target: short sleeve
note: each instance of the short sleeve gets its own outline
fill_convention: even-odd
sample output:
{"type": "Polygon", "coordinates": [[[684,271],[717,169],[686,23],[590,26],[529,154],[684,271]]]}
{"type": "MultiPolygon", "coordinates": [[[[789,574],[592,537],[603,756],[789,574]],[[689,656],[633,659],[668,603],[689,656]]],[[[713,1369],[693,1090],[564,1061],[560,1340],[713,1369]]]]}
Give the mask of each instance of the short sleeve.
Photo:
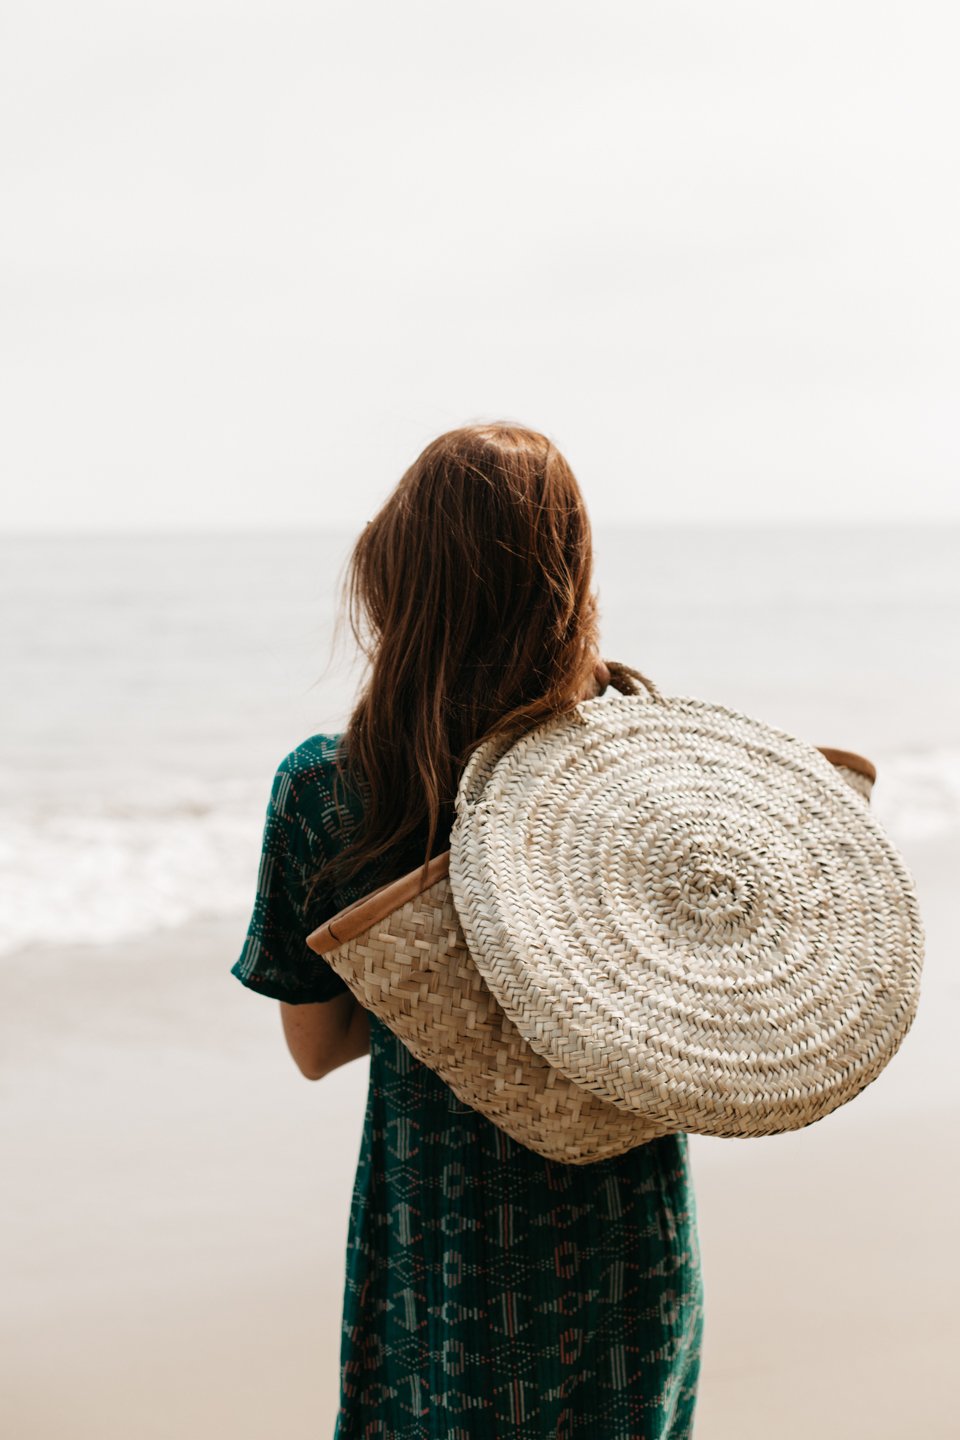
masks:
{"type": "Polygon", "coordinates": [[[349,989],[328,963],[307,946],[305,936],[339,909],[328,892],[311,896],[308,916],[305,897],[310,880],[321,859],[309,844],[310,829],[303,823],[296,792],[304,782],[291,763],[297,752],[292,752],[279,766],[273,780],[265,817],[254,907],[240,955],[230,970],[250,990],[292,1004],[325,1002],[349,989]]]}

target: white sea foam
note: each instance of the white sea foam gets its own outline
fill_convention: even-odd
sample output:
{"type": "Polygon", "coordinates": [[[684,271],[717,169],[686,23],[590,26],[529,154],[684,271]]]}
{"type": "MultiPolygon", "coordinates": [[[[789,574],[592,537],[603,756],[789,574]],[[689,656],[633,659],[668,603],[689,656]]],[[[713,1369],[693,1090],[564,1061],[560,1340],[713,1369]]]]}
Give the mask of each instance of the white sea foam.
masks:
{"type": "MultiPolygon", "coordinates": [[[[137,938],[202,917],[249,915],[253,903],[265,804],[265,787],[236,782],[193,784],[180,780],[177,793],[101,805],[55,811],[47,807],[0,816],[0,871],[4,876],[4,903],[0,908],[0,955],[32,943],[96,944],[137,938]]],[[[960,751],[941,750],[927,754],[906,752],[882,757],[872,807],[895,844],[960,832],[960,751]]]]}
{"type": "Polygon", "coordinates": [[[957,833],[960,829],[960,751],[942,747],[928,753],[906,752],[881,757],[877,762],[878,774],[871,800],[873,810],[894,842],[906,842],[957,833]]]}
{"type": "Polygon", "coordinates": [[[95,944],[135,938],[198,918],[235,914],[253,906],[264,810],[264,790],[227,783],[198,792],[190,803],[132,805],[128,803],[55,811],[9,812],[0,817],[0,872],[4,877],[4,902],[0,908],[0,955],[30,943],[95,944]]]}
{"type": "MultiPolygon", "coordinates": [[[[0,628],[0,669],[4,683],[0,747],[0,954],[35,942],[121,942],[204,916],[251,915],[272,766],[310,734],[341,728],[355,680],[323,670],[344,536],[298,531],[254,536],[39,538],[0,542],[0,615],[15,618],[0,628]]],[[[879,531],[609,531],[596,534],[604,654],[642,668],[665,692],[716,699],[821,744],[860,751],[878,765],[872,808],[897,845],[952,834],[960,827],[960,684],[949,663],[960,622],[960,547],[956,531],[900,529],[879,531]]]]}

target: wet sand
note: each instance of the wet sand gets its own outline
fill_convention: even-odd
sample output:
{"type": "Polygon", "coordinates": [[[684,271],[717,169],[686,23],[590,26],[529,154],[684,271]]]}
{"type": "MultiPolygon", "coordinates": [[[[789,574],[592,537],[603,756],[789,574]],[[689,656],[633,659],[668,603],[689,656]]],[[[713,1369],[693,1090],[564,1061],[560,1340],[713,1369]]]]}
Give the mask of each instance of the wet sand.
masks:
{"type": "MultiPolygon", "coordinates": [[[[332,1438],[337,1399],[343,1257],[369,1068],[365,1058],[314,1084],[302,1079],[285,1049],[276,1003],[247,992],[228,972],[242,941],[246,915],[167,931],[136,945],[33,947],[6,958],[2,968],[0,1130],[5,1176],[2,1198],[3,1289],[0,1375],[5,1433],[26,1440],[262,1440],[277,1433],[294,1440],[332,1438]]],[[[960,840],[916,842],[903,853],[918,882],[929,938],[921,1012],[900,1053],[880,1078],[850,1105],[798,1134],[753,1141],[692,1140],[707,1306],[696,1440],[951,1440],[958,1432],[951,1376],[960,1342],[953,1221],[958,1173],[960,974],[954,960],[953,891],[960,868],[960,840]]]]}

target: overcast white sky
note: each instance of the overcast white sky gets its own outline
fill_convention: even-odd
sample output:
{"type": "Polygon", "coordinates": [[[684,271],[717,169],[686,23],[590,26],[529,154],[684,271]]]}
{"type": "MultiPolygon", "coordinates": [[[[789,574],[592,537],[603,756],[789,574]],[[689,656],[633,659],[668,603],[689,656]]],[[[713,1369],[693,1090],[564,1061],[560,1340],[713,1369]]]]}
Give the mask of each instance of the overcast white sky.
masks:
{"type": "Polygon", "coordinates": [[[246,528],[362,524],[429,438],[471,418],[512,418],[550,433],[574,465],[596,522],[960,519],[956,398],[960,390],[960,210],[958,176],[960,8],[952,3],[582,0],[255,3],[239,0],[7,0],[0,54],[2,192],[0,378],[3,529],[246,528]]]}

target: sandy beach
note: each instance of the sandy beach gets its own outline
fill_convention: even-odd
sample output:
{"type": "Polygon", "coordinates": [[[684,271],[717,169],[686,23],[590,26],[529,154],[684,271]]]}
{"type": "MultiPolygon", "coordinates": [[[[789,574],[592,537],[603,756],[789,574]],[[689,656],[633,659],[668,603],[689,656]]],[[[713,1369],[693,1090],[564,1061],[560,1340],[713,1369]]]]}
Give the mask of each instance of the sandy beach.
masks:
{"type": "MultiPolygon", "coordinates": [[[[370,1081],[368,1056],[309,1083],[286,1048],[279,1004],[240,985],[231,968],[299,981],[300,943],[347,898],[344,884],[300,890],[352,836],[351,799],[370,797],[369,861],[454,792],[455,771],[498,717],[550,710],[588,649],[647,678],[669,707],[635,738],[666,735],[688,700],[740,714],[812,746],[861,755],[877,769],[870,809],[915,878],[927,938],[920,1012],[893,1062],[851,1103],[801,1132],[752,1140],[689,1138],[706,1304],[694,1440],[960,1440],[957,1211],[960,1207],[960,664],[958,200],[952,182],[960,114],[960,7],[849,4],[445,5],[13,3],[0,50],[3,298],[0,565],[0,1440],[335,1440],[348,1231],[370,1081]],[[352,798],[325,768],[343,735],[360,771],[352,798]]],[[[394,1386],[407,1413],[467,1416],[430,1440],[530,1440],[529,1433],[472,1435],[470,1416],[488,1417],[473,1365],[505,1369],[494,1403],[513,1417],[534,1409],[516,1356],[555,1356],[549,1396],[578,1440],[629,1440],[607,1416],[685,1406],[683,1305],[674,1303],[690,1250],[666,1169],[595,1204],[499,1172],[502,1156],[452,1148],[420,1075],[399,1067],[377,1137],[389,1175],[351,1259],[350,1371],[366,1411],[394,1386]],[[463,1196],[495,1216],[498,1254],[479,1244],[463,1196]],[[643,1339],[620,1334],[639,1272],[643,1339]],[[445,1305],[420,1304],[422,1274],[443,1279],[445,1305]],[[502,1265],[542,1242],[523,1285],[502,1265]],[[447,1156],[425,1177],[424,1129],[447,1156]]],[[[761,753],[790,762],[777,743],[734,758],[685,725],[674,768],[638,759],[643,803],[588,743],[582,773],[549,756],[518,804],[516,836],[558,879],[555,916],[576,926],[604,965],[592,918],[637,896],[661,931],[656,968],[683,950],[667,926],[750,953],[726,898],[732,888],[776,975],[791,927],[765,889],[814,897],[804,919],[830,944],[845,868],[863,877],[848,833],[815,875],[797,859],[828,807],[787,805],[749,779],[761,753]],[[582,781],[593,815],[543,824],[552,785],[561,804],[582,781]],[[712,883],[703,843],[718,820],[732,885],[712,883]],[[678,866],[650,885],[649,848],[678,866]],[[580,871],[600,877],[577,918],[580,871]],[[568,871],[554,835],[579,841],[568,871]]],[[[745,984],[714,974],[706,983],[755,1007],[745,984]]],[[[399,1440],[370,1423],[340,1440],[399,1440]]],[[[856,928],[878,889],[864,882],[856,928]]]]}
{"type": "MultiPolygon", "coordinates": [[[[5,1157],[2,1370],[6,1433],[34,1440],[207,1440],[214,1435],[253,1440],[280,1433],[301,1440],[332,1436],[337,1396],[342,1265],[368,1073],[365,1058],[312,1085],[299,1076],[285,1049],[276,1004],[246,991],[227,971],[241,943],[245,915],[162,932],[147,943],[24,948],[4,966],[2,1144],[5,1157]]],[[[901,1051],[880,1078],[851,1104],[806,1131],[756,1142],[692,1139],[707,1301],[705,1345],[697,1423],[697,1440],[808,1440],[951,1440],[957,1428],[950,1376],[960,1337],[953,1298],[957,1275],[953,1230],[958,1086],[954,1041],[960,1014],[951,907],[960,843],[930,839],[904,851],[918,884],[929,935],[922,1010],[901,1051]]]]}

